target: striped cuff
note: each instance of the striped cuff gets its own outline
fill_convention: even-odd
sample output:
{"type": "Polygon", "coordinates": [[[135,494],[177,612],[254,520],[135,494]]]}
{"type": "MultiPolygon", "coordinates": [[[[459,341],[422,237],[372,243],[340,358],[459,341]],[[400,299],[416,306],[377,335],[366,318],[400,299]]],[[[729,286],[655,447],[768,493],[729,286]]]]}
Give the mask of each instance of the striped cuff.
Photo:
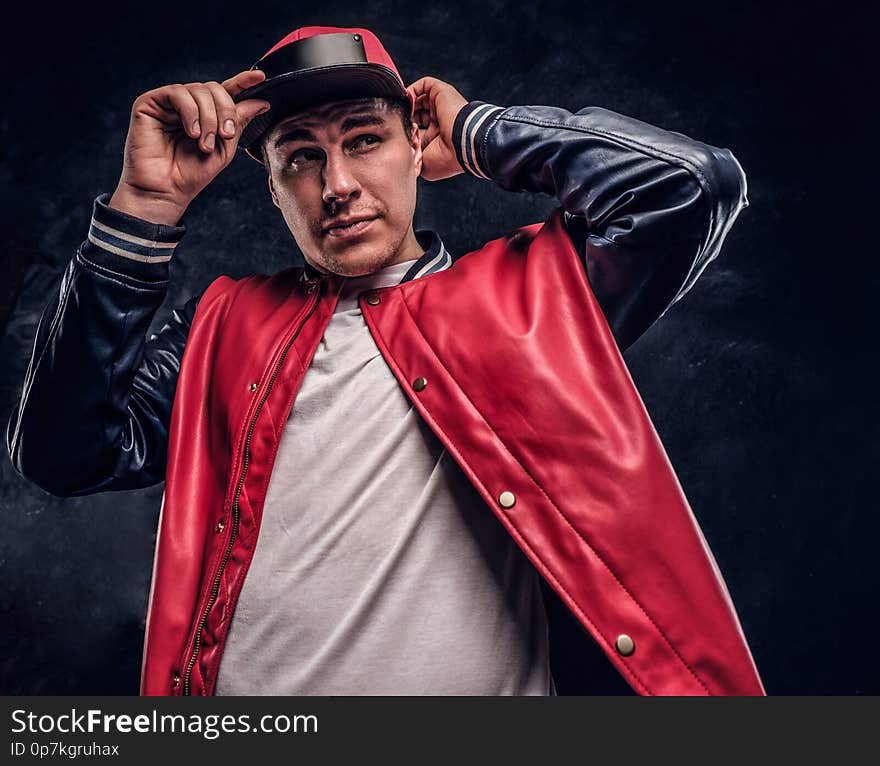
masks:
{"type": "Polygon", "coordinates": [[[107,206],[111,194],[105,193],[98,196],[94,201],[92,217],[87,239],[80,250],[86,259],[105,269],[141,280],[154,281],[167,279],[170,261],[177,245],[185,234],[186,224],[172,226],[150,222],[107,206]]]}
{"type": "Polygon", "coordinates": [[[464,170],[475,177],[492,180],[485,157],[485,139],[491,127],[504,108],[481,101],[472,101],[460,109],[453,126],[453,140],[458,160],[464,170]]]}

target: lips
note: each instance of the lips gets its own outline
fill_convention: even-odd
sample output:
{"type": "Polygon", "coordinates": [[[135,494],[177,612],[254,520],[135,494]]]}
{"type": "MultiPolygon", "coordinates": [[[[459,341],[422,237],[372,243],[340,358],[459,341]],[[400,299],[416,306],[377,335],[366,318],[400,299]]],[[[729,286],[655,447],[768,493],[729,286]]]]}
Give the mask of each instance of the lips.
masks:
{"type": "Polygon", "coordinates": [[[340,222],[336,225],[325,228],[323,232],[326,236],[336,238],[344,238],[356,236],[365,231],[376,219],[375,217],[354,219],[349,223],[340,222]]]}

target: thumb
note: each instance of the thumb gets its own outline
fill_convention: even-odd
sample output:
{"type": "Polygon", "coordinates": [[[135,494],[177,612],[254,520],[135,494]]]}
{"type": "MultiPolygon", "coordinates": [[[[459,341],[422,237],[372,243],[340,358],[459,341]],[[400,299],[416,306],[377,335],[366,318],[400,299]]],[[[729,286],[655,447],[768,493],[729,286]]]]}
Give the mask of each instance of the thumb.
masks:
{"type": "Polygon", "coordinates": [[[271,105],[268,101],[261,99],[249,99],[236,104],[236,110],[240,123],[241,130],[243,130],[255,117],[268,111],[271,105]]]}
{"type": "Polygon", "coordinates": [[[435,140],[430,143],[423,149],[421,177],[428,181],[432,181],[441,180],[443,177],[441,169],[444,163],[440,142],[435,140]]]}

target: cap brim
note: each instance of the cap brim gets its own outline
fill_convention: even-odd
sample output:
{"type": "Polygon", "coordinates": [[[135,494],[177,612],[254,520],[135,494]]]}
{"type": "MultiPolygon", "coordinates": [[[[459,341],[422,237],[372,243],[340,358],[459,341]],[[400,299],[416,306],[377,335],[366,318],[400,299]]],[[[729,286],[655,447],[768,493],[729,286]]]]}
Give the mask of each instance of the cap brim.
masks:
{"type": "Polygon", "coordinates": [[[253,98],[268,100],[271,105],[270,110],[254,118],[246,127],[239,142],[239,147],[245,149],[250,156],[261,162],[259,143],[270,129],[279,121],[293,112],[319,103],[368,96],[379,96],[408,98],[406,90],[393,72],[383,65],[358,63],[354,64],[340,64],[281,75],[271,78],[241,92],[233,99],[236,103],[253,98]]]}

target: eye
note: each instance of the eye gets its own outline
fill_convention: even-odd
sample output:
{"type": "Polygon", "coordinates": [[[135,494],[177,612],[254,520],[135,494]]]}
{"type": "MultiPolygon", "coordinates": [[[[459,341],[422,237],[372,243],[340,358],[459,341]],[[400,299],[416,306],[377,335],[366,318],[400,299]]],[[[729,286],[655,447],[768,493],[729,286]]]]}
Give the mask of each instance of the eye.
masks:
{"type": "Polygon", "coordinates": [[[372,134],[364,134],[354,139],[353,144],[354,148],[366,148],[374,145],[380,142],[380,139],[376,136],[372,134]]]}
{"type": "Polygon", "coordinates": [[[320,151],[313,148],[302,148],[293,152],[288,159],[288,164],[291,165],[302,166],[321,159],[322,155],[320,151]]]}

